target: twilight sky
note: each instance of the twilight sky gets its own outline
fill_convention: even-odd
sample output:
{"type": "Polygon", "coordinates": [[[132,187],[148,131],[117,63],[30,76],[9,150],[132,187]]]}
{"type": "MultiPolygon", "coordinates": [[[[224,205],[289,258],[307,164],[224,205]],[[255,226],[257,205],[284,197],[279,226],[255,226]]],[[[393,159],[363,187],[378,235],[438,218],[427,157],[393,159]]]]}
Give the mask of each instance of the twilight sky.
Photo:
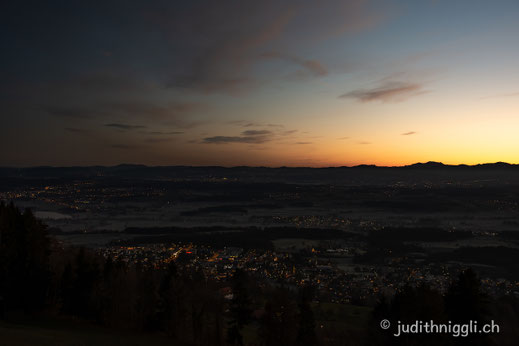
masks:
{"type": "Polygon", "coordinates": [[[451,164],[505,161],[519,164],[519,1],[423,1],[365,1],[361,0],[315,1],[244,0],[193,1],[21,1],[0,4],[1,31],[0,78],[0,166],[67,165],[112,165],[122,163],[139,163],[151,165],[197,165],[332,166],[365,164],[400,165],[433,160],[451,164]]]}

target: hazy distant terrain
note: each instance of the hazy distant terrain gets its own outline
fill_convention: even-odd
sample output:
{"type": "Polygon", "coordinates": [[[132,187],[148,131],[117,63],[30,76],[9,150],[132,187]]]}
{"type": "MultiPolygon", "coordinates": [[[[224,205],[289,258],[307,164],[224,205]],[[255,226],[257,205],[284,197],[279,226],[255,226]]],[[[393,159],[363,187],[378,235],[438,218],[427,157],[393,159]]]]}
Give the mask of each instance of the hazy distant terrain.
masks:
{"type": "MultiPolygon", "coordinates": [[[[357,248],[348,258],[356,254],[358,260],[376,263],[382,259],[370,255],[377,240],[386,239],[384,246],[394,247],[391,257],[413,253],[432,261],[455,261],[500,267],[497,273],[508,277],[516,275],[503,260],[495,262],[491,250],[502,246],[510,250],[510,259],[515,257],[519,248],[519,183],[519,166],[504,164],[470,166],[446,166],[435,162],[395,168],[367,166],[333,168],[167,167],[153,167],[126,165],[113,167],[35,168],[1,168],[0,198],[34,210],[64,242],[100,247],[117,242],[150,243],[176,241],[247,247],[253,246],[247,240],[256,239],[254,245],[262,248],[297,249],[319,245],[330,248],[344,247],[357,248]],[[479,253],[470,251],[479,248],[479,253]]],[[[343,260],[336,259],[345,268],[343,260]]]]}

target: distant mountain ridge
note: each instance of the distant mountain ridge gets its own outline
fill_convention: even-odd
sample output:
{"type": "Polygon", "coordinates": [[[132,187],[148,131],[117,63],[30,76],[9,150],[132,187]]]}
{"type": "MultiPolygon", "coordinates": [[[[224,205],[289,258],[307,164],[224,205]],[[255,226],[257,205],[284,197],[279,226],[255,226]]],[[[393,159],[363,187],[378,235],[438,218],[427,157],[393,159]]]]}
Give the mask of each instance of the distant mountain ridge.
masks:
{"type": "MultiPolygon", "coordinates": [[[[461,164],[457,165],[446,165],[440,162],[430,161],[425,163],[417,163],[410,165],[400,167],[405,168],[431,168],[435,169],[440,168],[497,168],[501,169],[504,168],[508,168],[519,167],[519,165],[504,162],[488,163],[472,165],[461,164]]],[[[393,168],[399,168],[398,166],[393,168]]]]}
{"type": "Polygon", "coordinates": [[[203,176],[222,175],[231,173],[242,174],[262,173],[269,174],[281,173],[292,174],[298,172],[307,174],[330,171],[356,171],[360,170],[371,171],[411,171],[415,170],[424,171],[448,171],[453,170],[457,171],[506,170],[518,170],[519,165],[502,162],[468,165],[464,164],[456,165],[447,165],[440,162],[429,161],[424,163],[418,163],[402,166],[386,166],[366,165],[331,167],[314,168],[310,167],[261,167],[239,166],[232,167],[212,166],[149,166],[137,164],[122,164],[114,166],[76,166],[64,167],[42,166],[18,168],[14,167],[0,167],[0,177],[19,177],[32,178],[55,177],[119,177],[117,176],[146,178],[169,177],[203,176]]]}

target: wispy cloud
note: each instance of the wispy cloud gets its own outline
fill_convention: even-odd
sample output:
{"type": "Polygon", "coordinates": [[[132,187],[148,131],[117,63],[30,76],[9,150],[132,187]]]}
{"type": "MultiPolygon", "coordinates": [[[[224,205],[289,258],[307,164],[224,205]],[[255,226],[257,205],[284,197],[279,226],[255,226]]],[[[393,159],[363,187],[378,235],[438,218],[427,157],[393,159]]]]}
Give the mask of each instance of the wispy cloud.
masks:
{"type": "Polygon", "coordinates": [[[182,13],[175,8],[170,8],[168,13],[157,14],[154,20],[163,31],[166,36],[170,36],[174,40],[186,40],[177,36],[189,33],[191,41],[208,43],[199,46],[196,51],[192,48],[191,66],[187,66],[170,78],[165,86],[188,88],[210,93],[214,92],[235,93],[240,93],[259,82],[252,76],[252,67],[256,59],[257,49],[279,38],[295,13],[295,4],[288,4],[284,6],[276,6],[273,2],[245,4],[230,2],[220,2],[216,3],[207,1],[203,6],[197,6],[182,13]],[[249,10],[252,16],[242,16],[245,10],[249,10]],[[271,12],[273,7],[277,7],[277,11],[271,12]],[[277,13],[274,18],[271,13],[277,13]]]}
{"type": "Polygon", "coordinates": [[[148,143],[159,143],[170,142],[174,140],[174,138],[166,137],[168,138],[161,138],[151,137],[153,138],[149,138],[145,139],[145,142],[148,143]]]}
{"type": "Polygon", "coordinates": [[[260,127],[279,128],[283,128],[286,126],[279,124],[267,123],[257,122],[253,122],[245,120],[234,120],[226,122],[226,124],[239,126],[244,127],[260,127]]]}
{"type": "Polygon", "coordinates": [[[349,137],[341,137],[336,139],[340,140],[346,140],[351,138],[349,137]]]}
{"type": "Polygon", "coordinates": [[[202,122],[189,119],[189,115],[194,111],[200,108],[200,104],[180,102],[171,102],[166,105],[158,105],[151,102],[127,102],[125,103],[114,103],[102,105],[105,113],[116,119],[122,117],[141,118],[171,125],[172,126],[185,129],[192,128],[198,126],[202,122]]]}
{"type": "Polygon", "coordinates": [[[262,54],[262,58],[266,58],[279,59],[291,63],[303,68],[304,72],[314,77],[322,77],[328,75],[328,69],[324,64],[317,60],[309,59],[305,59],[295,56],[287,54],[283,54],[279,52],[270,52],[262,54]]]}
{"type": "Polygon", "coordinates": [[[175,135],[184,134],[184,132],[182,131],[147,131],[142,133],[149,135],[155,135],[159,136],[166,135],[175,135]]]}
{"type": "Polygon", "coordinates": [[[369,145],[373,143],[366,141],[365,141],[358,141],[357,144],[362,145],[369,145]]]}
{"type": "Polygon", "coordinates": [[[217,136],[207,137],[203,139],[203,143],[218,144],[241,143],[256,144],[260,144],[268,142],[285,137],[289,136],[298,131],[294,130],[287,131],[258,129],[248,130],[242,131],[240,136],[217,136]]]}
{"type": "Polygon", "coordinates": [[[242,132],[242,135],[247,136],[254,136],[263,135],[267,135],[271,134],[271,131],[265,130],[247,130],[242,132]]]}
{"type": "Polygon", "coordinates": [[[270,138],[266,136],[215,136],[213,137],[207,137],[203,139],[203,143],[214,144],[221,144],[238,143],[259,144],[269,142],[270,138]]]}
{"type": "Polygon", "coordinates": [[[239,126],[243,127],[262,126],[261,124],[253,122],[242,120],[234,120],[226,122],[226,124],[239,126]]]}
{"type": "Polygon", "coordinates": [[[407,132],[400,134],[403,136],[407,136],[416,134],[418,132],[412,131],[408,132],[407,132]]]}
{"type": "Polygon", "coordinates": [[[410,97],[426,93],[421,84],[416,83],[400,82],[395,81],[393,82],[388,82],[378,87],[370,89],[359,89],[340,95],[339,98],[352,98],[362,102],[370,102],[374,101],[389,102],[398,102],[406,100],[410,97]]]}
{"type": "Polygon", "coordinates": [[[304,75],[316,77],[325,76],[329,71],[321,61],[298,56],[294,51],[295,42],[303,35],[307,46],[317,45],[325,39],[346,33],[356,32],[371,26],[380,20],[364,0],[333,1],[328,4],[319,4],[312,2],[266,0],[246,3],[231,1],[202,1],[187,9],[166,6],[159,11],[150,11],[149,18],[159,29],[172,45],[179,46],[178,52],[180,63],[172,67],[172,71],[165,84],[168,87],[193,89],[208,93],[242,93],[264,83],[280,77],[277,71],[267,76],[254,74],[255,66],[265,58],[265,52],[285,50],[289,53],[275,53],[276,57],[300,67],[304,75]],[[308,25],[308,18],[312,18],[313,25],[308,25]]]}
{"type": "Polygon", "coordinates": [[[143,129],[147,127],[143,125],[134,125],[119,123],[109,123],[104,125],[105,127],[109,127],[121,130],[126,130],[143,129]]]}
{"type": "Polygon", "coordinates": [[[38,107],[51,116],[59,117],[78,118],[129,119],[144,119],[175,127],[185,129],[196,127],[202,123],[201,121],[194,121],[189,118],[192,113],[204,106],[200,104],[180,102],[171,102],[165,105],[158,105],[152,102],[141,101],[139,102],[101,102],[88,107],[82,105],[62,106],[47,105],[38,107]]]}

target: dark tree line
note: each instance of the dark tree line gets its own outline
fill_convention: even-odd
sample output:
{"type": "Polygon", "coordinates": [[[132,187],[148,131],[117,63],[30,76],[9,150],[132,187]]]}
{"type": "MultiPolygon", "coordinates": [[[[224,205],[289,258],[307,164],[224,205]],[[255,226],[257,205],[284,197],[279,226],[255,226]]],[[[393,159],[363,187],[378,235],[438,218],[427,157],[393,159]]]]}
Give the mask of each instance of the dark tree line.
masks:
{"type": "MultiPolygon", "coordinates": [[[[167,334],[180,344],[193,345],[244,345],[244,328],[251,325],[262,332],[253,339],[263,345],[295,345],[298,326],[298,317],[301,313],[305,329],[311,326],[312,313],[306,300],[300,314],[297,310],[297,297],[284,288],[262,290],[257,282],[244,271],[237,270],[229,283],[221,283],[206,277],[201,270],[189,265],[189,260],[179,259],[160,266],[127,263],[103,257],[88,249],[63,246],[48,236],[46,226],[36,219],[29,210],[21,212],[13,205],[0,204],[0,314],[7,319],[14,315],[40,313],[57,316],[69,316],[97,323],[107,327],[167,334]],[[223,285],[230,285],[233,297],[229,302],[225,300],[221,291],[223,285]],[[262,316],[252,317],[254,310],[267,311],[262,316]]],[[[314,335],[312,329],[304,332],[314,335]]]]}
{"type": "Polygon", "coordinates": [[[467,269],[459,274],[458,278],[453,281],[444,295],[424,284],[417,287],[406,286],[391,299],[382,298],[374,310],[371,325],[371,332],[368,337],[368,345],[497,345],[516,345],[519,334],[519,298],[512,296],[506,296],[499,298],[492,298],[482,290],[480,280],[472,269],[467,269]],[[493,322],[499,325],[499,333],[486,334],[482,333],[471,333],[465,336],[452,337],[452,334],[444,333],[431,334],[423,333],[402,335],[398,337],[392,335],[397,332],[397,321],[404,323],[413,323],[417,321],[432,321],[437,324],[467,324],[474,320],[479,327],[493,322]],[[384,319],[388,319],[392,324],[389,330],[382,330],[378,324],[384,319]]]}
{"type": "Polygon", "coordinates": [[[3,310],[20,310],[24,312],[30,312],[40,309],[44,306],[51,275],[49,268],[50,245],[45,226],[33,216],[29,209],[22,213],[12,204],[7,205],[0,203],[0,302],[3,310]]]}

